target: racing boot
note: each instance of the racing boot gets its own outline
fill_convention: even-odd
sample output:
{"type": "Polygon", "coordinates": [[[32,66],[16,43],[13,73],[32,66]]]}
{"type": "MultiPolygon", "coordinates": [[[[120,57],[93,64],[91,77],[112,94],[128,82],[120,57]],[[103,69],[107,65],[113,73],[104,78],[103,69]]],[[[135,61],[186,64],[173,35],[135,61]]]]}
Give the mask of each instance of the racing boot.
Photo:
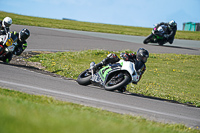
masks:
{"type": "Polygon", "coordinates": [[[90,69],[93,69],[94,65],[95,67],[95,62],[91,62],[90,65],[90,69]]]}

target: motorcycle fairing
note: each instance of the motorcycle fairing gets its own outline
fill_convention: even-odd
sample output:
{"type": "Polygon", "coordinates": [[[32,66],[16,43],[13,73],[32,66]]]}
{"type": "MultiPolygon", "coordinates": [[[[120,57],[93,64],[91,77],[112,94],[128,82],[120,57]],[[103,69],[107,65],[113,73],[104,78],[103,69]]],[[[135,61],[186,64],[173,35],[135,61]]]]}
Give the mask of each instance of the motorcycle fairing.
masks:
{"type": "Polygon", "coordinates": [[[163,35],[166,31],[167,27],[168,26],[163,25],[159,26],[156,30],[156,28],[153,28],[152,33],[154,34],[153,38],[155,38],[159,40],[159,39],[162,40],[163,39],[163,35]]]}
{"type": "Polygon", "coordinates": [[[13,45],[13,43],[17,43],[17,37],[18,36],[14,35],[14,33],[8,33],[8,34],[7,38],[8,36],[7,41],[5,37],[5,39],[4,41],[6,41],[5,46],[6,45],[8,47],[13,45]]]}
{"type": "Polygon", "coordinates": [[[123,63],[121,70],[126,70],[130,75],[132,79],[132,82],[138,82],[140,77],[140,75],[138,75],[135,68],[135,64],[132,62],[128,61],[120,60],[121,63],[123,63]]]}
{"type": "Polygon", "coordinates": [[[9,38],[6,43],[7,48],[8,47],[12,45],[14,41],[13,40],[12,38],[9,38]]]}
{"type": "Polygon", "coordinates": [[[103,81],[100,76],[98,72],[94,74],[93,75],[91,79],[92,83],[95,84],[97,83],[97,85],[102,85],[103,87],[103,81]]]}
{"type": "Polygon", "coordinates": [[[98,72],[101,77],[103,81],[106,81],[107,78],[110,73],[120,70],[121,66],[122,65],[118,63],[116,64],[110,64],[106,66],[99,70],[101,71],[98,72]]]}
{"type": "Polygon", "coordinates": [[[118,62],[117,64],[110,64],[102,68],[96,73],[93,75],[91,81],[97,83],[98,83],[103,86],[104,86],[106,82],[109,75],[114,72],[121,70],[121,68],[120,70],[121,66],[118,62]]]}

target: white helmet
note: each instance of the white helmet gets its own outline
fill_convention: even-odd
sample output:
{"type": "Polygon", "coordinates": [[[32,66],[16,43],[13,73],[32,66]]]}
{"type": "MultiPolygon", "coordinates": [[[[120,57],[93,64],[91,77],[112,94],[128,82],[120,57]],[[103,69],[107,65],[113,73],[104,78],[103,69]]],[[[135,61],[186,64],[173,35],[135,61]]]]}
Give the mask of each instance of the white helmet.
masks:
{"type": "Polygon", "coordinates": [[[177,25],[177,23],[173,20],[172,19],[169,23],[170,27],[173,27],[177,25]]]}
{"type": "Polygon", "coordinates": [[[9,17],[5,17],[2,22],[2,26],[5,27],[10,27],[10,26],[12,23],[12,19],[9,17]]]}

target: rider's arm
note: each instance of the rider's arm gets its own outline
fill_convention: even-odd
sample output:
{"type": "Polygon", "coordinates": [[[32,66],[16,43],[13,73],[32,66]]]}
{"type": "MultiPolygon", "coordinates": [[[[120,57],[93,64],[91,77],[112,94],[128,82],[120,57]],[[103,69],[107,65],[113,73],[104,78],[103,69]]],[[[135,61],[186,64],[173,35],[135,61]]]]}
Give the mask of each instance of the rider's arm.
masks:
{"type": "Polygon", "coordinates": [[[17,55],[21,55],[21,54],[27,47],[27,42],[25,42],[21,44],[18,44],[14,51],[14,54],[17,55]]]}
{"type": "Polygon", "coordinates": [[[23,43],[22,47],[23,51],[27,48],[27,42],[23,43]]]}
{"type": "Polygon", "coordinates": [[[126,61],[129,61],[134,62],[136,57],[137,56],[133,53],[128,53],[130,54],[125,53],[121,53],[120,56],[122,58],[126,61]]]}
{"type": "Polygon", "coordinates": [[[9,30],[9,27],[3,27],[2,25],[2,21],[0,19],[0,35],[4,35],[9,32],[10,28],[9,30]]]}
{"type": "Polygon", "coordinates": [[[122,53],[121,52],[120,57],[124,59],[122,60],[128,61],[128,57],[129,58],[127,53],[122,53]]]}
{"type": "Polygon", "coordinates": [[[146,69],[146,65],[144,64],[142,68],[138,70],[138,73],[140,73],[140,77],[138,81],[139,82],[142,77],[142,76],[146,69]]]}
{"type": "Polygon", "coordinates": [[[7,33],[11,30],[7,27],[4,28],[6,29],[4,29],[6,33],[7,33]]]}
{"type": "Polygon", "coordinates": [[[102,62],[103,65],[106,65],[110,63],[112,64],[118,62],[120,60],[116,54],[111,53],[107,55],[107,56],[102,62]]]}
{"type": "Polygon", "coordinates": [[[146,70],[146,66],[145,63],[141,69],[140,68],[141,72],[141,76],[146,70]]]}
{"type": "Polygon", "coordinates": [[[172,28],[174,29],[170,29],[171,33],[170,31],[169,37],[174,37],[176,33],[177,29],[177,27],[172,28]]]}
{"type": "Polygon", "coordinates": [[[0,35],[6,35],[7,31],[6,33],[6,28],[1,28],[0,31],[0,35]]]}

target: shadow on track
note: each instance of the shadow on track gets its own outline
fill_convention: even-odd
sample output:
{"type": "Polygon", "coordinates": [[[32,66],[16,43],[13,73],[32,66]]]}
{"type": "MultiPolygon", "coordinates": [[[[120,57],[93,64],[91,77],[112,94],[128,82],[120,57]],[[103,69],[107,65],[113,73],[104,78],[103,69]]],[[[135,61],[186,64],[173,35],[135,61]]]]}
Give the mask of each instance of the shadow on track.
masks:
{"type": "MultiPolygon", "coordinates": [[[[173,100],[170,100],[162,98],[150,96],[146,96],[142,94],[133,93],[128,91],[124,92],[121,92],[117,90],[113,91],[108,91],[106,92],[113,93],[117,93],[123,95],[131,96],[144,98],[147,99],[151,99],[155,100],[168,102],[173,103],[185,105],[191,107],[193,107],[198,108],[194,105],[191,104],[193,103],[181,103],[177,101],[173,100]]],[[[94,85],[92,84],[87,86],[95,89],[99,89],[103,91],[107,91],[105,89],[98,85],[94,85]]]]}
{"type": "Polygon", "coordinates": [[[170,47],[170,45],[164,45],[160,46],[162,45],[158,45],[151,43],[149,44],[145,44],[148,45],[160,47],[172,48],[177,49],[184,49],[188,50],[199,51],[199,48],[195,48],[183,47],[177,46],[173,46],[173,43],[170,47]]]}

